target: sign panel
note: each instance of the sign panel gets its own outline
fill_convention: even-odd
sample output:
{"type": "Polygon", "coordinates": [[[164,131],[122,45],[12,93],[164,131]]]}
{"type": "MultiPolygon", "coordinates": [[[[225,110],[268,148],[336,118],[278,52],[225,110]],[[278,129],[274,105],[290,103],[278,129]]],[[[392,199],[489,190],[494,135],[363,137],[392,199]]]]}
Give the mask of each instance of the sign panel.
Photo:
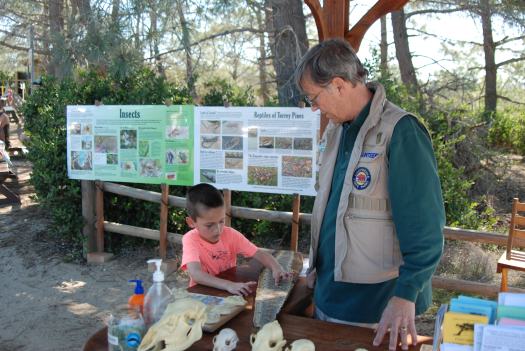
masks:
{"type": "Polygon", "coordinates": [[[218,107],[196,107],[195,112],[195,163],[195,183],[204,182],[213,183],[216,187],[235,190],[289,194],[296,193],[306,195],[315,195],[317,134],[319,114],[307,109],[296,108],[218,107]]]}
{"type": "Polygon", "coordinates": [[[69,177],[75,179],[178,185],[191,185],[203,182],[211,183],[220,189],[288,194],[315,195],[317,147],[319,138],[319,114],[308,109],[272,107],[195,107],[190,105],[160,106],[127,105],[123,106],[67,106],[67,164],[69,177]]]}

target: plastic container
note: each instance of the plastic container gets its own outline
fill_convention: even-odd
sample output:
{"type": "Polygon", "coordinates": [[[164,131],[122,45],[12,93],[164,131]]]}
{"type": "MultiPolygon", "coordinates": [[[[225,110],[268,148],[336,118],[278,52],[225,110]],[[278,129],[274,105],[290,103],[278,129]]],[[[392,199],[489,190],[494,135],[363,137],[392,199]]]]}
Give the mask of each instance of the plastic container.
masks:
{"type": "Polygon", "coordinates": [[[156,270],[153,274],[153,284],[149,289],[144,300],[144,318],[147,329],[148,328],[155,323],[160,320],[168,304],[172,299],[172,293],[171,291],[164,282],[164,273],[160,270],[162,261],[161,259],[153,259],[146,261],[149,263],[156,263],[156,270]]]}
{"type": "Polygon", "coordinates": [[[138,348],[146,331],[145,323],[139,310],[125,305],[121,305],[114,308],[111,313],[107,322],[108,328],[108,351],[136,351],[138,348]]]}
{"type": "Polygon", "coordinates": [[[137,285],[135,285],[134,293],[128,300],[128,305],[130,308],[139,310],[141,314],[143,314],[144,302],[144,289],[142,285],[142,280],[137,279],[135,280],[130,280],[127,282],[133,282],[137,285]]]}

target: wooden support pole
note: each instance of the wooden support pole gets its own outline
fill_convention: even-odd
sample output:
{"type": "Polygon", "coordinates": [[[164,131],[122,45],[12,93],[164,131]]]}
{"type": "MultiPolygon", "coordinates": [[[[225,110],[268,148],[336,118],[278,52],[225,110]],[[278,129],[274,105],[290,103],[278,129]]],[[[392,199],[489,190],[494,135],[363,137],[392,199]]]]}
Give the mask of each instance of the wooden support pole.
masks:
{"type": "Polygon", "coordinates": [[[298,194],[294,194],[293,200],[292,219],[292,227],[291,236],[290,249],[295,252],[299,251],[298,250],[299,223],[300,207],[300,195],[298,194]]]}
{"type": "Polygon", "coordinates": [[[103,183],[97,180],[95,184],[96,186],[96,218],[97,228],[96,239],[97,253],[104,253],[104,202],[103,195],[104,197],[103,187],[103,183]]]}
{"type": "Polygon", "coordinates": [[[169,185],[165,184],[161,184],[162,194],[161,198],[160,213],[160,257],[165,261],[167,254],[167,235],[168,213],[168,208],[169,204],[168,200],[169,194],[169,185]]]}
{"type": "Polygon", "coordinates": [[[225,206],[226,213],[225,224],[227,226],[231,226],[232,211],[231,208],[232,208],[231,203],[231,190],[229,189],[223,189],[223,193],[225,206]]]}
{"type": "Polygon", "coordinates": [[[85,238],[84,254],[84,258],[86,258],[88,253],[96,252],[97,250],[96,232],[95,225],[96,218],[95,211],[95,185],[94,181],[82,180],[81,183],[82,209],[82,213],[84,224],[82,231],[83,235],[86,239],[85,238]]]}

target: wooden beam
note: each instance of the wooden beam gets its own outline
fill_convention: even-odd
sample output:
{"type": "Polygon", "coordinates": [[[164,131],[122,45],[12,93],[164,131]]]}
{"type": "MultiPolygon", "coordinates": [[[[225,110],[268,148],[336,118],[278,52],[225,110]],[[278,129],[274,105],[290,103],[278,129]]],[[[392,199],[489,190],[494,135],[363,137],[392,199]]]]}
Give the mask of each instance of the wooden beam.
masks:
{"type": "Polygon", "coordinates": [[[104,219],[104,202],[103,195],[104,197],[103,187],[103,183],[99,181],[96,181],[96,213],[97,233],[96,237],[97,253],[104,253],[104,229],[103,225],[104,219]]]}
{"type": "Polygon", "coordinates": [[[323,13],[323,9],[319,2],[319,0],[305,0],[306,5],[310,8],[311,11],[315,21],[318,33],[319,42],[324,40],[327,33],[326,32],[327,30],[323,13]]]}
{"type": "Polygon", "coordinates": [[[299,251],[298,250],[299,225],[300,207],[300,195],[298,194],[294,194],[293,200],[292,219],[292,227],[291,234],[290,249],[295,252],[299,251]]]}
{"type": "Polygon", "coordinates": [[[166,184],[161,184],[161,188],[162,192],[161,199],[162,197],[160,208],[160,235],[159,239],[160,243],[160,256],[164,261],[167,255],[167,235],[168,213],[168,208],[169,204],[168,202],[169,190],[169,186],[166,184]]]}
{"type": "Polygon", "coordinates": [[[84,237],[86,238],[85,243],[85,254],[98,251],[97,250],[96,232],[95,225],[96,219],[95,198],[96,194],[94,181],[85,180],[81,180],[82,209],[82,213],[84,224],[82,231],[84,237]]]}
{"type": "MultiPolygon", "coordinates": [[[[139,227],[117,223],[113,222],[105,221],[103,223],[103,228],[105,231],[119,234],[132,236],[146,239],[155,240],[160,240],[160,231],[152,229],[139,227]]],[[[174,233],[167,232],[167,239],[169,242],[178,244],[182,245],[182,235],[174,233]]],[[[97,226],[98,229],[98,223],[97,226]]]]}
{"type": "Polygon", "coordinates": [[[223,191],[224,201],[226,214],[225,223],[226,226],[231,226],[231,220],[232,216],[231,209],[231,190],[227,189],[223,189],[223,191]]]}

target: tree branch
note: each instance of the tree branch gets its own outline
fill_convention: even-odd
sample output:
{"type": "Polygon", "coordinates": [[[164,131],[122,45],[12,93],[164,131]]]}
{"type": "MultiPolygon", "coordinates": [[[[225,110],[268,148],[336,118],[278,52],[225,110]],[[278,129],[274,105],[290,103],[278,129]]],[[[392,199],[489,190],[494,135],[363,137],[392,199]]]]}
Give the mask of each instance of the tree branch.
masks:
{"type": "MultiPolygon", "coordinates": [[[[231,34],[244,32],[259,33],[264,33],[264,30],[259,30],[252,28],[240,28],[236,29],[231,29],[220,32],[209,36],[189,44],[191,48],[203,42],[217,38],[222,36],[226,36],[231,34]]],[[[166,55],[170,53],[177,52],[185,49],[184,47],[180,47],[175,49],[170,50],[151,57],[145,58],[145,60],[149,60],[158,57],[166,55]]]]}
{"type": "Polygon", "coordinates": [[[496,64],[496,68],[498,68],[504,65],[505,65],[516,62],[523,61],[525,60],[525,56],[520,56],[522,57],[518,57],[503,61],[496,64]]]}
{"type": "Polygon", "coordinates": [[[501,95],[497,95],[497,98],[507,101],[512,103],[521,105],[525,105],[525,102],[521,102],[513,100],[507,97],[501,95]]]}
{"type": "Polygon", "coordinates": [[[464,11],[473,8],[473,6],[464,6],[455,8],[448,9],[444,9],[440,10],[436,9],[428,9],[415,11],[406,13],[405,15],[406,19],[410,18],[410,17],[418,15],[435,14],[444,14],[458,12],[464,11]]]}
{"type": "Polygon", "coordinates": [[[524,39],[525,37],[525,35],[520,36],[511,38],[506,37],[501,40],[494,43],[496,47],[497,46],[503,45],[509,42],[511,42],[517,40],[524,39]]]}
{"type": "MultiPolygon", "coordinates": [[[[0,40],[0,46],[2,46],[15,50],[27,52],[29,49],[28,47],[24,47],[8,43],[2,40],[0,40]]],[[[44,55],[48,55],[50,53],[44,50],[34,49],[34,52],[40,54],[44,55]]]]}

